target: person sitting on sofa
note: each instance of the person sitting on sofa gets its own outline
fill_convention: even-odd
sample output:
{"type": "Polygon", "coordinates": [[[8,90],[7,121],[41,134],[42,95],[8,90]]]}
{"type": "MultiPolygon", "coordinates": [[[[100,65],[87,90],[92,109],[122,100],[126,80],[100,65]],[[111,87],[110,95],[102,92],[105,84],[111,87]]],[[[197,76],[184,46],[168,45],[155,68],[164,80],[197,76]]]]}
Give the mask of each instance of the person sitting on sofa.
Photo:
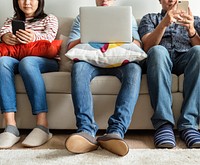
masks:
{"type": "MultiPolygon", "coordinates": [[[[21,61],[11,57],[5,56],[0,58],[0,105],[1,111],[4,116],[6,126],[4,132],[0,134],[0,148],[9,148],[11,147],[20,140],[20,135],[15,119],[15,114],[17,110],[16,103],[15,75],[19,73],[22,78],[32,107],[32,111],[33,115],[36,115],[36,123],[37,125],[25,139],[22,143],[25,146],[29,147],[33,147],[41,145],[49,140],[52,136],[48,129],[47,114],[48,110],[46,98],[46,93],[44,81],[41,73],[56,71],[58,71],[59,67],[57,60],[33,56],[25,57],[21,61]]],[[[44,13],[44,0],[13,0],[13,5],[15,13],[13,18],[7,19],[4,25],[0,31],[0,37],[2,42],[10,45],[23,44],[27,44],[34,41],[42,40],[46,40],[53,41],[56,36],[58,28],[58,21],[55,16],[50,14],[48,15],[44,13]],[[12,34],[11,21],[14,19],[21,20],[25,21],[25,25],[26,29],[17,31],[16,35],[12,34]]]]}
{"type": "MultiPolygon", "coordinates": [[[[84,61],[75,62],[72,68],[72,97],[75,111],[76,119],[76,124],[78,128],[77,132],[68,137],[65,144],[67,150],[73,153],[83,153],[92,151],[97,149],[99,144],[103,148],[109,151],[118,155],[123,156],[127,154],[129,150],[128,146],[123,139],[126,132],[130,124],[132,117],[133,111],[137,101],[139,93],[140,88],[141,76],[141,67],[136,63],[129,63],[126,65],[115,68],[102,68],[94,66],[84,61]],[[115,110],[113,115],[109,119],[108,123],[108,127],[105,135],[101,136],[96,140],[95,136],[98,129],[97,123],[95,121],[93,111],[93,101],[91,92],[90,87],[90,82],[95,76],[108,75],[116,76],[122,83],[122,85],[116,101],[115,110]]],[[[73,24],[69,38],[68,50],[72,48],[76,45],[80,43],[80,18],[78,15],[73,24]]],[[[133,29],[133,38],[135,39],[133,42],[140,46],[140,40],[138,32],[138,27],[134,18],[133,29]]],[[[96,6],[110,6],[114,4],[114,0],[96,0],[96,6]]]]}
{"type": "Polygon", "coordinates": [[[177,123],[177,128],[180,134],[181,139],[186,143],[187,147],[192,148],[200,148],[200,134],[198,130],[199,126],[200,112],[200,48],[200,18],[192,15],[192,13],[188,7],[188,13],[183,11],[176,11],[177,0],[159,0],[162,6],[162,12],[157,14],[154,13],[145,15],[142,19],[139,26],[139,32],[144,46],[144,50],[148,53],[147,64],[147,77],[150,97],[152,106],[155,111],[152,120],[153,125],[156,130],[154,137],[155,146],[159,148],[172,148],[176,146],[175,138],[173,130],[174,124],[175,124],[172,109],[172,92],[171,94],[172,80],[171,73],[178,75],[184,74],[183,95],[183,100],[180,117],[177,123]]]}

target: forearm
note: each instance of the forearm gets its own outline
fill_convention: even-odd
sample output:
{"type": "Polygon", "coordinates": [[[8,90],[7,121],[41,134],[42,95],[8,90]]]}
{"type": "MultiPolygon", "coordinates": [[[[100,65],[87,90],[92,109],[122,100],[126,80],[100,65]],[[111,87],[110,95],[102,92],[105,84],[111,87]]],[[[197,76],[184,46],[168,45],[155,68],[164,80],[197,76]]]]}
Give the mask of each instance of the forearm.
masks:
{"type": "Polygon", "coordinates": [[[199,45],[200,45],[200,38],[195,28],[194,28],[190,30],[188,30],[188,33],[192,46],[199,45]]]}
{"type": "Polygon", "coordinates": [[[82,43],[81,42],[80,39],[76,39],[78,40],[75,40],[69,43],[67,49],[68,50],[69,50],[78,44],[82,43]]]}
{"type": "Polygon", "coordinates": [[[58,31],[58,20],[54,15],[50,14],[51,15],[46,16],[43,21],[44,22],[42,25],[41,21],[39,21],[37,26],[39,27],[34,27],[36,28],[38,28],[34,30],[34,28],[32,30],[34,31],[35,35],[35,41],[42,40],[47,40],[51,42],[55,39],[58,31]],[[44,26],[44,28],[41,28],[41,26],[44,26]]]}
{"type": "Polygon", "coordinates": [[[56,35],[56,32],[52,32],[48,33],[44,32],[45,33],[35,32],[35,37],[34,41],[43,40],[47,40],[51,42],[55,39],[56,35]]]}
{"type": "Polygon", "coordinates": [[[154,31],[150,33],[145,35],[142,39],[143,44],[143,48],[146,52],[152,47],[159,44],[165,32],[166,28],[166,26],[163,26],[161,22],[155,29],[154,31]]]}
{"type": "Polygon", "coordinates": [[[142,47],[142,46],[141,42],[137,40],[133,40],[133,44],[134,42],[137,46],[142,47]]]}
{"type": "Polygon", "coordinates": [[[2,36],[5,35],[5,34],[10,32],[11,33],[12,33],[12,29],[11,24],[12,19],[7,19],[4,23],[3,27],[1,27],[0,32],[0,37],[2,41],[2,36]]]}

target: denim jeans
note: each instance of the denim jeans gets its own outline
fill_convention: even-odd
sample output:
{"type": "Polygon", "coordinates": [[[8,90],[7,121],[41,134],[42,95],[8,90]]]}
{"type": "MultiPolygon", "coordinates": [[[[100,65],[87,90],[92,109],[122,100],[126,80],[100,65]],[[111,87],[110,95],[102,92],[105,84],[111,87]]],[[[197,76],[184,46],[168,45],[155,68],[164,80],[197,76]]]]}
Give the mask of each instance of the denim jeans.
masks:
{"type": "MultiPolygon", "coordinates": [[[[78,128],[77,132],[84,132],[88,133],[93,136],[95,136],[98,129],[97,123],[95,122],[93,110],[93,103],[92,94],[90,88],[90,83],[92,79],[96,76],[107,75],[116,76],[121,82],[121,87],[116,101],[114,114],[109,118],[108,123],[107,133],[118,133],[123,138],[125,133],[129,127],[134,109],[136,103],[138,98],[140,88],[141,76],[141,68],[138,64],[134,63],[130,63],[124,66],[119,67],[115,68],[102,68],[96,67],[85,62],[78,62],[74,64],[72,70],[72,95],[76,118],[76,124],[78,128]]],[[[103,109],[103,104],[102,107],[103,109]]]]}
{"type": "Polygon", "coordinates": [[[152,117],[152,122],[155,128],[156,129],[162,125],[166,123],[170,123],[174,125],[174,119],[172,109],[172,92],[171,94],[172,80],[171,73],[179,75],[184,73],[183,96],[183,101],[182,105],[181,112],[177,125],[178,130],[181,131],[185,129],[190,128],[198,129],[199,120],[200,114],[200,105],[199,107],[200,101],[200,46],[195,46],[190,49],[187,53],[180,54],[179,56],[171,57],[166,48],[162,46],[154,46],[148,51],[147,68],[147,77],[150,97],[152,106],[154,110],[154,113],[152,117]]]}
{"type": "Polygon", "coordinates": [[[0,57],[0,105],[1,111],[2,113],[9,112],[15,112],[17,111],[16,102],[16,97],[15,78],[15,74],[20,74],[23,80],[32,108],[32,113],[35,115],[42,112],[46,112],[48,111],[46,98],[46,91],[44,81],[41,73],[49,72],[58,71],[59,67],[58,63],[56,60],[39,57],[26,57],[19,61],[18,60],[11,57],[9,57],[3,56],[5,57],[0,57]]]}

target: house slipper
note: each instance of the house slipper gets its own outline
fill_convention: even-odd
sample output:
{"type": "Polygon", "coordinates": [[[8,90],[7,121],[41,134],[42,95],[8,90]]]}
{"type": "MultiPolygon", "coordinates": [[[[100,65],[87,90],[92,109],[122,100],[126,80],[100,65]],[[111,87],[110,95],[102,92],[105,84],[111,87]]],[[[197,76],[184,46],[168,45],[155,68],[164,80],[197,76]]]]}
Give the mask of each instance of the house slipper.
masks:
{"type": "Polygon", "coordinates": [[[200,148],[200,132],[198,130],[191,128],[187,128],[189,129],[186,129],[180,132],[180,137],[186,144],[188,148],[200,148]]]}
{"type": "Polygon", "coordinates": [[[45,143],[52,138],[52,133],[49,133],[49,134],[42,130],[38,128],[34,128],[31,132],[25,139],[22,143],[23,146],[28,147],[36,147],[41,145],[45,143]]]}
{"type": "Polygon", "coordinates": [[[98,144],[95,138],[92,136],[84,132],[78,132],[80,133],[75,133],[70,136],[66,139],[65,146],[67,150],[73,153],[84,153],[92,151],[97,149],[98,148],[98,144]]]}
{"type": "Polygon", "coordinates": [[[165,124],[161,126],[156,130],[154,137],[154,143],[157,149],[158,148],[169,148],[167,149],[174,148],[176,145],[175,136],[173,130],[172,125],[170,124],[165,124]]]}
{"type": "Polygon", "coordinates": [[[0,134],[0,148],[2,149],[6,149],[11,147],[15,144],[20,140],[20,137],[16,136],[13,134],[9,132],[4,132],[0,134]]]}
{"type": "Polygon", "coordinates": [[[97,142],[99,142],[101,148],[105,149],[117,155],[121,156],[125,156],[129,152],[129,148],[125,141],[118,135],[113,133],[109,133],[111,134],[106,134],[97,138],[97,142]]]}

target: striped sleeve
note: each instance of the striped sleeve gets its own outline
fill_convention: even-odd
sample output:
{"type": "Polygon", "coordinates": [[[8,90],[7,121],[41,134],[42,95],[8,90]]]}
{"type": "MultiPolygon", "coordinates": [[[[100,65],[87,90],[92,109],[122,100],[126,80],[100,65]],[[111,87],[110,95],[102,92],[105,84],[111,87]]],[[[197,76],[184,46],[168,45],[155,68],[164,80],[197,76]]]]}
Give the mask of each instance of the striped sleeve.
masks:
{"type": "Polygon", "coordinates": [[[35,31],[35,41],[40,40],[46,40],[53,41],[56,37],[56,36],[58,29],[58,19],[53,15],[51,14],[47,16],[42,20],[39,20],[37,25],[36,23],[33,25],[32,25],[31,29],[35,31]]]}
{"type": "Polygon", "coordinates": [[[7,18],[7,20],[5,21],[3,26],[0,30],[0,38],[5,34],[9,32],[13,33],[12,32],[12,25],[11,27],[12,18],[7,18]]]}

